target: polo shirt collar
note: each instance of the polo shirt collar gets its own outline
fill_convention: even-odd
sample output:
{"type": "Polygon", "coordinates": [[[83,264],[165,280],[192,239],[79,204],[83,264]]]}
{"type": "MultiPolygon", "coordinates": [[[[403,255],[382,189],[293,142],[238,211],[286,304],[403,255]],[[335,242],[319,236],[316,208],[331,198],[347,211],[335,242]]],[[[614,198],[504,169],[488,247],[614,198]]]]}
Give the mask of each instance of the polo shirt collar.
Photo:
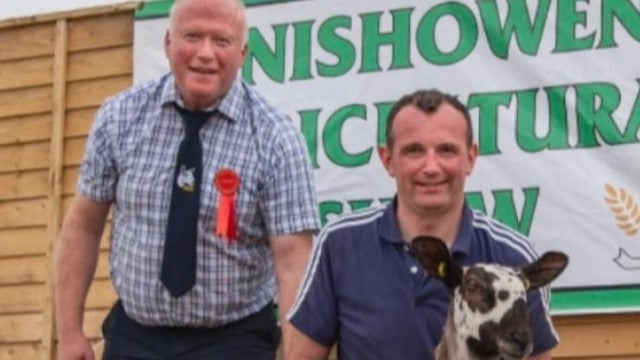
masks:
{"type": "MultiPolygon", "coordinates": [[[[234,81],[228,93],[217,103],[203,110],[208,111],[217,110],[231,120],[235,122],[243,118],[243,109],[245,109],[246,97],[242,80],[239,75],[234,81]]],[[[181,106],[185,105],[179,95],[175,81],[175,77],[171,74],[168,74],[161,91],[160,103],[164,106],[165,105],[176,103],[181,106]]]]}
{"type": "MultiPolygon", "coordinates": [[[[473,215],[472,211],[465,202],[463,209],[463,215],[461,221],[461,225],[457,236],[452,247],[451,252],[456,256],[467,257],[470,252],[473,239],[472,223],[473,215]]],[[[394,243],[402,244],[403,240],[396,217],[397,201],[397,195],[387,207],[380,222],[380,227],[379,231],[383,240],[394,243]]]]}
{"type": "Polygon", "coordinates": [[[385,210],[379,226],[379,233],[381,234],[381,238],[386,241],[399,244],[403,244],[403,240],[396,217],[397,200],[397,196],[395,196],[391,203],[388,204],[385,210]]]}
{"type": "Polygon", "coordinates": [[[472,227],[473,215],[472,211],[465,201],[463,208],[463,212],[460,227],[456,238],[451,249],[451,253],[458,259],[466,258],[470,255],[473,239],[474,233],[472,227]]]}

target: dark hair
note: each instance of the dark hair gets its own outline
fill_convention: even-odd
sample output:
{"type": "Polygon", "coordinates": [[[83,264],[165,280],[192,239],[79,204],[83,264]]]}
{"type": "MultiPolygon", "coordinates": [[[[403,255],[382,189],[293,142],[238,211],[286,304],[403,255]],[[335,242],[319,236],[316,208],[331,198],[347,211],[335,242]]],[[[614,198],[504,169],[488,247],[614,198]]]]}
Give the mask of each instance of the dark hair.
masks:
{"type": "Polygon", "coordinates": [[[411,105],[416,107],[426,114],[432,114],[436,112],[443,103],[448,104],[463,114],[466,121],[467,133],[467,145],[471,146],[473,139],[473,132],[469,112],[465,105],[460,102],[454,95],[447,94],[435,89],[428,90],[418,90],[413,93],[404,96],[397,101],[392,108],[387,117],[386,132],[386,145],[391,148],[393,144],[392,130],[393,120],[399,111],[406,106],[411,105]]]}

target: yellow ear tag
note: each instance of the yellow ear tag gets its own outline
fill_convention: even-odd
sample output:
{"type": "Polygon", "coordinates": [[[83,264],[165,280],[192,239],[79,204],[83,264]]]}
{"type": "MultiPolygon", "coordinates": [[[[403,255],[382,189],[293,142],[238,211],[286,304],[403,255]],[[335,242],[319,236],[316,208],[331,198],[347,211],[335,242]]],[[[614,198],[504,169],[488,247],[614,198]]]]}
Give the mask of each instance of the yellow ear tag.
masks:
{"type": "Polygon", "coordinates": [[[438,266],[438,273],[440,277],[444,278],[446,275],[446,264],[443,260],[443,262],[440,262],[438,266]]]}
{"type": "Polygon", "coordinates": [[[524,282],[525,290],[529,290],[529,289],[531,285],[530,281],[526,278],[525,277],[524,282]]]}

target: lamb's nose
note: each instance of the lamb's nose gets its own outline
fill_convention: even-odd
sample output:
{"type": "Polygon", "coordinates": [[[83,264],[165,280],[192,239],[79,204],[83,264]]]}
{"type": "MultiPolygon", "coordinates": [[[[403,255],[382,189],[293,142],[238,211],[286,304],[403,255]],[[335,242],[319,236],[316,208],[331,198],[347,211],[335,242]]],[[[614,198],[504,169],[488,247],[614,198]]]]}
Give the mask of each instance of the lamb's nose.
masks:
{"type": "Polygon", "coordinates": [[[518,345],[521,351],[523,351],[527,347],[531,340],[531,335],[529,331],[525,330],[515,330],[510,333],[510,339],[513,343],[518,345]]]}

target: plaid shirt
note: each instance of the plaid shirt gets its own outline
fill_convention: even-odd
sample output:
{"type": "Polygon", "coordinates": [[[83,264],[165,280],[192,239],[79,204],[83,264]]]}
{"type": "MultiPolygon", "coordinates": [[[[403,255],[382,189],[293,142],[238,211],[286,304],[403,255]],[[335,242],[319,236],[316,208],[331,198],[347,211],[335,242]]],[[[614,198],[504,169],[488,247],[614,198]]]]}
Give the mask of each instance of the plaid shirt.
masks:
{"type": "Polygon", "coordinates": [[[270,236],[289,234],[318,228],[317,204],[311,167],[303,141],[293,124],[277,112],[241,80],[237,79],[228,93],[217,105],[217,110],[200,131],[203,150],[203,170],[198,229],[196,284],[188,293],[175,300],[159,281],[176,156],[184,131],[182,121],[172,104],[180,101],[173,76],[169,74],[159,79],[132,88],[107,100],[98,112],[89,139],[78,182],[78,192],[95,201],[112,201],[114,205],[110,258],[110,269],[115,288],[128,315],[140,323],[148,325],[216,327],[236,320],[256,312],[274,299],[276,288],[272,258],[268,240],[270,236]],[[239,238],[232,244],[215,234],[218,199],[220,195],[214,185],[214,177],[220,168],[231,168],[240,176],[240,185],[236,201],[236,216],[239,238]]]}

